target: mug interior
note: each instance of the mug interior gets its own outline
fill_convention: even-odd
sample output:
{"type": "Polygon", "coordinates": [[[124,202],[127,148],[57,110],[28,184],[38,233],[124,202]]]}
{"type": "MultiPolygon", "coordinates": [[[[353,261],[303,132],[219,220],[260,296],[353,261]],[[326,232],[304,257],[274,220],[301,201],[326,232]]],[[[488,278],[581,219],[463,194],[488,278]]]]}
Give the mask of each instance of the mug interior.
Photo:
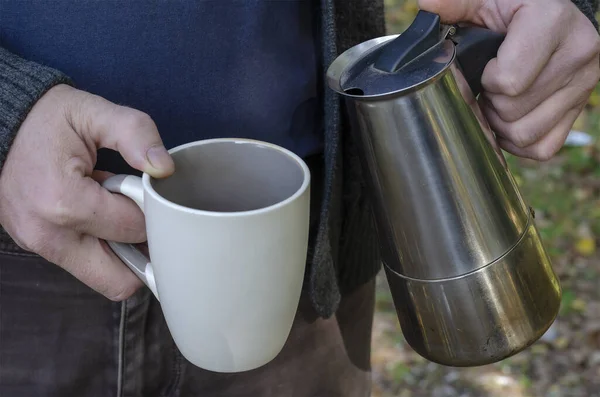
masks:
{"type": "Polygon", "coordinates": [[[171,154],[175,164],[175,174],[162,180],[151,178],[150,183],[156,193],[172,203],[193,209],[215,212],[238,212],[262,209],[284,201],[294,195],[303,185],[305,178],[305,173],[299,161],[285,152],[269,145],[265,145],[257,142],[232,140],[228,141],[215,141],[203,144],[188,146],[171,154]]]}

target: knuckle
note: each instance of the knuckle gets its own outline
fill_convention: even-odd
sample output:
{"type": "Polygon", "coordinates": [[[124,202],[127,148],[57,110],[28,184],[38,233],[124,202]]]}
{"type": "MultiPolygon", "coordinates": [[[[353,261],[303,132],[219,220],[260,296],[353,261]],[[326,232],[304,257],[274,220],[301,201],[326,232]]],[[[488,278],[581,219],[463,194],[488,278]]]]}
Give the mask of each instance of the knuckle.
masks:
{"type": "Polygon", "coordinates": [[[559,139],[554,140],[543,143],[538,144],[531,148],[532,157],[537,160],[543,162],[551,160],[558,153],[562,147],[566,138],[566,132],[565,134],[565,138],[561,140],[559,139]]]}
{"type": "Polygon", "coordinates": [[[126,132],[132,134],[139,133],[140,130],[156,129],[156,125],[152,119],[149,115],[143,112],[133,109],[127,108],[127,112],[123,122],[126,132]]]}
{"type": "Polygon", "coordinates": [[[91,173],[93,166],[88,159],[86,159],[84,155],[78,154],[74,154],[67,159],[64,163],[63,166],[64,175],[73,175],[82,177],[87,174],[91,173]]]}
{"type": "Polygon", "coordinates": [[[73,211],[70,199],[59,193],[54,193],[46,200],[39,203],[37,207],[37,211],[40,217],[58,226],[67,227],[72,225],[76,222],[76,217],[73,211]]]}
{"type": "Polygon", "coordinates": [[[138,287],[137,285],[132,283],[128,283],[120,286],[113,286],[103,294],[110,300],[114,302],[120,302],[125,300],[131,297],[137,291],[138,287]]]}
{"type": "Polygon", "coordinates": [[[36,235],[27,235],[27,234],[17,239],[21,242],[20,246],[25,250],[31,252],[44,256],[44,244],[43,240],[36,235]]]}
{"type": "Polygon", "coordinates": [[[53,263],[62,267],[68,261],[71,254],[70,249],[71,247],[61,244],[57,244],[51,239],[46,237],[40,243],[40,251],[40,255],[49,261],[53,263]]]}
{"type": "Polygon", "coordinates": [[[580,98],[576,105],[578,106],[586,103],[589,97],[596,88],[600,79],[600,68],[593,68],[587,67],[584,71],[580,72],[580,76],[577,81],[572,83],[573,95],[580,98]]]}
{"type": "Polygon", "coordinates": [[[11,237],[18,246],[26,251],[37,253],[36,247],[38,238],[28,230],[30,228],[22,227],[18,227],[10,233],[11,237]]]}
{"type": "Polygon", "coordinates": [[[502,96],[492,100],[492,104],[498,115],[502,120],[506,122],[511,123],[515,122],[524,116],[523,112],[523,107],[518,104],[513,98],[509,98],[502,96]]]}
{"type": "Polygon", "coordinates": [[[576,39],[571,40],[569,44],[569,49],[571,61],[570,61],[572,65],[578,65],[578,69],[582,69],[581,65],[587,65],[583,68],[590,69],[590,65],[594,65],[593,67],[599,67],[598,59],[600,52],[600,39],[598,33],[592,31],[592,34],[581,32],[576,39]],[[594,37],[591,37],[593,33],[594,37]]]}
{"type": "Polygon", "coordinates": [[[516,123],[509,123],[504,126],[503,131],[502,131],[505,138],[511,142],[516,146],[520,148],[524,148],[528,146],[529,142],[528,137],[524,134],[516,123]]]}
{"type": "Polygon", "coordinates": [[[98,293],[115,302],[119,302],[125,300],[133,295],[137,290],[141,284],[138,280],[135,275],[119,275],[119,273],[114,273],[103,265],[104,261],[95,262],[93,258],[79,258],[71,257],[67,262],[74,276],[83,282],[98,293]]]}
{"type": "Polygon", "coordinates": [[[555,149],[549,149],[541,147],[539,147],[534,150],[533,151],[533,158],[539,161],[544,162],[551,160],[557,152],[558,152],[559,148],[555,149]]]}
{"type": "Polygon", "coordinates": [[[588,40],[589,46],[589,52],[592,57],[596,55],[600,54],[600,37],[595,30],[591,33],[593,34],[589,41],[588,40]]]}
{"type": "Polygon", "coordinates": [[[592,93],[596,87],[598,83],[598,80],[589,80],[589,81],[585,83],[583,87],[583,91],[584,95],[580,103],[577,103],[577,105],[580,105],[586,102],[589,98],[589,97],[592,93]]]}
{"type": "Polygon", "coordinates": [[[54,262],[60,260],[61,248],[55,245],[61,239],[61,235],[60,231],[31,211],[20,211],[14,214],[3,226],[6,232],[18,247],[26,251],[34,253],[41,256],[47,260],[54,262]]]}
{"type": "Polygon", "coordinates": [[[513,97],[520,95],[525,91],[525,87],[524,83],[520,80],[515,72],[507,71],[498,73],[500,74],[497,77],[497,82],[498,86],[503,93],[508,96],[513,97]]]}
{"type": "Polygon", "coordinates": [[[518,135],[515,135],[514,138],[511,139],[512,143],[517,147],[523,149],[529,146],[529,141],[523,137],[518,135]]]}
{"type": "Polygon", "coordinates": [[[561,22],[570,18],[571,10],[568,3],[562,2],[553,2],[546,7],[546,11],[544,16],[547,20],[552,22],[557,23],[561,22]]]}
{"type": "Polygon", "coordinates": [[[598,84],[600,80],[600,67],[596,67],[589,69],[589,70],[586,74],[584,88],[591,93],[596,87],[598,84]]]}
{"type": "Polygon", "coordinates": [[[59,201],[55,206],[53,210],[53,217],[54,223],[60,226],[66,227],[74,224],[76,219],[73,213],[69,210],[69,206],[63,201],[59,201]]]}
{"type": "Polygon", "coordinates": [[[573,22],[571,22],[576,28],[570,41],[570,49],[572,53],[572,57],[577,61],[582,62],[597,59],[598,54],[600,54],[600,37],[598,32],[590,22],[588,18],[575,7],[574,8],[578,18],[573,22]]]}
{"type": "Polygon", "coordinates": [[[594,57],[600,54],[600,36],[597,35],[595,31],[594,32],[594,37],[592,40],[592,50],[591,48],[592,56],[594,57]]]}
{"type": "Polygon", "coordinates": [[[17,227],[12,234],[12,238],[18,246],[27,251],[35,253],[44,257],[50,256],[48,250],[49,242],[41,228],[33,224],[29,224],[19,227],[17,227]]]}

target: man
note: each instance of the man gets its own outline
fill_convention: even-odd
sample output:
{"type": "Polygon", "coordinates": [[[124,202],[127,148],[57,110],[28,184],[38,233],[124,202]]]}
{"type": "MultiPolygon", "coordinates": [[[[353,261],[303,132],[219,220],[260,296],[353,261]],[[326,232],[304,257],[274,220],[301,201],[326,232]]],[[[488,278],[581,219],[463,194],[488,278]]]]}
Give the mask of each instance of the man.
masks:
{"type": "MultiPolygon", "coordinates": [[[[377,242],[353,145],[336,95],[324,88],[323,72],[336,55],[353,44],[384,34],[382,1],[363,0],[260,2],[74,2],[66,0],[0,1],[0,223],[5,231],[0,248],[0,396],[369,396],[369,348],[374,296],[374,278],[379,269],[377,242]],[[312,169],[314,190],[310,252],[304,293],[292,332],[284,350],[271,364],[243,374],[214,374],[188,364],[173,345],[157,301],[105,245],[104,239],[135,243],[145,241],[143,216],[131,201],[103,190],[98,182],[115,172],[143,171],[160,178],[172,174],[174,166],[165,148],[195,140],[220,136],[252,137],[283,145],[304,157],[312,169]]],[[[482,106],[504,149],[522,157],[544,160],[556,154],[599,77],[600,43],[594,18],[596,3],[588,0],[421,0],[420,8],[440,14],[445,22],[472,22],[508,34],[497,58],[490,62],[483,76],[484,96],[482,106]]]]}

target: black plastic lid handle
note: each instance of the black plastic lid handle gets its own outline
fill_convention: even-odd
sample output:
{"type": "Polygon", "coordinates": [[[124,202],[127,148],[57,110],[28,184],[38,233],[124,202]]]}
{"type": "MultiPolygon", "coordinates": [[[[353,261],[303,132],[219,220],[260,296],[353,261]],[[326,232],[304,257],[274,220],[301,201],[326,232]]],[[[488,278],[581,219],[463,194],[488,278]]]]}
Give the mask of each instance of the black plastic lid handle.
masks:
{"type": "MultiPolygon", "coordinates": [[[[398,37],[385,46],[374,63],[374,67],[382,72],[393,73],[420,56],[438,44],[442,40],[441,33],[441,24],[439,15],[420,10],[410,27],[398,37]]],[[[505,39],[504,35],[485,28],[475,27],[456,27],[456,32],[451,38],[456,45],[457,62],[460,66],[467,81],[475,96],[479,95],[482,90],[481,80],[485,68],[491,59],[497,56],[499,48],[505,39]]]]}
{"type": "Polygon", "coordinates": [[[376,60],[374,67],[379,70],[390,73],[395,72],[403,66],[415,59],[440,42],[440,19],[439,15],[420,10],[410,27],[398,37],[388,44],[376,60]]]}

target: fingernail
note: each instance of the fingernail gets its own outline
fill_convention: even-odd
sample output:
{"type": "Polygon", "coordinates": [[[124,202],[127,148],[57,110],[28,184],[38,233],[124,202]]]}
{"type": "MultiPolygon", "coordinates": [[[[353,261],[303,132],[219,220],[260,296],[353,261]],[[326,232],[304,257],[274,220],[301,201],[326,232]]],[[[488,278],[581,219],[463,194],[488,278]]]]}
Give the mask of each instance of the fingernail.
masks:
{"type": "Polygon", "coordinates": [[[172,170],[173,166],[173,162],[170,156],[165,148],[161,145],[159,146],[154,146],[148,149],[146,153],[147,160],[154,169],[163,172],[168,172],[172,170]]]}

